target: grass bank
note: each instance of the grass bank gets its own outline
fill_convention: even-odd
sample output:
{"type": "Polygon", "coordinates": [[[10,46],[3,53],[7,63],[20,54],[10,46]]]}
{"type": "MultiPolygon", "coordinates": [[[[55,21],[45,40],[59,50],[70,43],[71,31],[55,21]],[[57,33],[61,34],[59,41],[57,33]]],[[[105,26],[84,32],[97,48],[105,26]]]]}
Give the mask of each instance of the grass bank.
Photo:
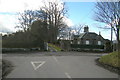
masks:
{"type": "Polygon", "coordinates": [[[116,52],[113,52],[107,55],[103,56],[99,59],[99,62],[110,65],[114,67],[119,67],[120,69],[120,62],[119,64],[120,58],[120,51],[119,54],[116,50],[116,52]]]}
{"type": "Polygon", "coordinates": [[[113,72],[115,72],[119,74],[120,74],[120,52],[116,52],[118,51],[107,54],[109,55],[101,56],[101,58],[99,58],[98,63],[103,67],[113,72]]]}
{"type": "Polygon", "coordinates": [[[58,51],[59,51],[63,50],[59,47],[53,44],[49,43],[48,42],[48,46],[52,47],[58,51]]]}

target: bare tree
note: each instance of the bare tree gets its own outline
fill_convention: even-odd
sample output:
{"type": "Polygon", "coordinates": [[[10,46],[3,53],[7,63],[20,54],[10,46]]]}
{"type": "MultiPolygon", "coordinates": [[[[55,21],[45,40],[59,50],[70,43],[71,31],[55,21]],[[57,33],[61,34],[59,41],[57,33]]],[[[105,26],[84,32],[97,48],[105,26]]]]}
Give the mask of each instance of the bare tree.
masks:
{"type": "Polygon", "coordinates": [[[19,13],[19,19],[18,17],[19,23],[20,24],[16,26],[16,28],[20,28],[24,31],[27,31],[30,27],[32,23],[35,19],[35,12],[31,10],[26,10],[22,13],[19,13]]]}
{"type": "Polygon", "coordinates": [[[80,35],[81,32],[83,27],[85,26],[80,24],[76,26],[75,30],[77,35],[80,35]]]}
{"type": "Polygon", "coordinates": [[[108,24],[111,28],[111,42],[112,40],[112,36],[113,30],[114,30],[118,43],[118,51],[120,51],[120,45],[119,34],[119,30],[120,26],[119,28],[120,24],[120,2],[97,2],[96,5],[97,10],[95,20],[101,22],[108,24]]]}
{"type": "Polygon", "coordinates": [[[114,30],[116,37],[118,36],[117,29],[118,22],[120,18],[120,2],[97,2],[96,5],[97,12],[96,10],[95,14],[95,18],[94,18],[96,21],[104,23],[110,26],[111,28],[111,36],[112,34],[112,30],[114,30]]]}
{"type": "MultiPolygon", "coordinates": [[[[56,41],[60,31],[64,29],[66,24],[63,22],[64,16],[66,16],[67,12],[67,9],[65,7],[65,3],[61,2],[60,3],[55,1],[56,2],[48,2],[47,4],[45,3],[43,7],[40,8],[40,10],[34,10],[36,11],[29,10],[23,11],[25,12],[18,14],[20,15],[19,22],[20,25],[16,26],[19,28],[23,29],[23,31],[26,31],[31,30],[31,25],[33,30],[34,29],[32,24],[33,22],[38,21],[38,22],[34,23],[34,25],[37,24],[39,24],[39,22],[42,22],[46,25],[43,26],[44,28],[47,32],[45,33],[48,38],[50,42],[54,42],[56,41]]],[[[41,27],[40,25],[37,27],[41,27]]],[[[41,29],[43,29],[42,27],[41,29]]],[[[35,26],[34,27],[36,28],[35,26]]]]}
{"type": "Polygon", "coordinates": [[[49,32],[48,32],[50,36],[50,38],[49,38],[51,42],[53,42],[57,40],[57,36],[59,35],[59,30],[61,30],[62,29],[64,24],[63,23],[63,19],[67,12],[66,8],[65,7],[65,3],[61,3],[54,1],[56,2],[48,2],[48,5],[45,3],[44,7],[40,8],[42,9],[42,11],[46,12],[47,16],[47,21],[49,25],[48,28],[49,28],[49,32]]]}
{"type": "Polygon", "coordinates": [[[76,35],[80,35],[80,32],[81,34],[83,27],[86,25],[78,24],[80,25],[76,25],[72,27],[72,30],[75,32],[72,34],[76,35]]]}
{"type": "Polygon", "coordinates": [[[68,40],[70,40],[72,35],[72,28],[71,28],[66,25],[66,27],[60,31],[59,35],[59,39],[68,40]]]}
{"type": "Polygon", "coordinates": [[[68,26],[61,31],[60,34],[59,38],[64,39],[71,40],[73,35],[80,35],[81,31],[82,33],[82,28],[85,26],[81,24],[71,27],[68,27],[68,26]]]}

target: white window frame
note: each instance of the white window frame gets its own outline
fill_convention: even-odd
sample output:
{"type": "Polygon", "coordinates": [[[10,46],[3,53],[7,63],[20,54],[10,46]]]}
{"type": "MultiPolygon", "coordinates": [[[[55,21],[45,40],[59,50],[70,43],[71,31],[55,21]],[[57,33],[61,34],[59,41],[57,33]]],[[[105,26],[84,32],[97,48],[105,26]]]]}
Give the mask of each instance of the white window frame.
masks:
{"type": "Polygon", "coordinates": [[[102,45],[102,42],[100,41],[98,41],[98,45],[102,45]]]}
{"type": "Polygon", "coordinates": [[[72,40],[70,43],[73,44],[72,40]]]}
{"type": "Polygon", "coordinates": [[[86,40],[86,45],[89,45],[90,44],[89,40],[86,40]]]}
{"type": "Polygon", "coordinates": [[[76,42],[79,44],[80,44],[80,41],[76,42]]]}

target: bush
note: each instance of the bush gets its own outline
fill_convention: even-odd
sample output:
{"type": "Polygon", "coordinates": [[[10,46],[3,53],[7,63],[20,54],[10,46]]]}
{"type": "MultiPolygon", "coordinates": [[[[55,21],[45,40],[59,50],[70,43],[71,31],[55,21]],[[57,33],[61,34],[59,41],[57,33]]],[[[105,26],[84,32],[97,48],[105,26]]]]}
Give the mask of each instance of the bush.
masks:
{"type": "Polygon", "coordinates": [[[2,47],[5,48],[34,48],[38,47],[42,50],[44,50],[44,41],[40,38],[36,37],[32,35],[28,32],[18,32],[11,34],[2,36],[2,47]]]}

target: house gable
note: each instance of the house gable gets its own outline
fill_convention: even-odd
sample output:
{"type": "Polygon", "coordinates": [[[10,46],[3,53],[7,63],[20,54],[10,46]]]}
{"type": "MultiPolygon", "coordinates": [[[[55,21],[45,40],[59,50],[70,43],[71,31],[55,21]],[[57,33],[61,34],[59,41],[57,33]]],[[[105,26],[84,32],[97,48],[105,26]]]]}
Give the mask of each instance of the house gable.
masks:
{"type": "Polygon", "coordinates": [[[104,44],[104,40],[103,37],[97,34],[92,32],[89,32],[85,34],[82,38],[83,41],[81,42],[84,44],[88,44],[89,41],[89,45],[103,45],[104,44]]]}
{"type": "Polygon", "coordinates": [[[99,35],[93,32],[83,32],[85,33],[81,33],[80,35],[75,35],[73,42],[75,44],[88,45],[104,45],[105,41],[105,40],[99,33],[99,35]]]}
{"type": "Polygon", "coordinates": [[[94,32],[89,32],[89,30],[85,30],[85,32],[80,34],[81,35],[77,35],[77,36],[73,38],[71,46],[72,51],[73,50],[98,50],[102,51],[106,50],[106,40],[99,34],[101,33],[97,34],[94,32]]]}

